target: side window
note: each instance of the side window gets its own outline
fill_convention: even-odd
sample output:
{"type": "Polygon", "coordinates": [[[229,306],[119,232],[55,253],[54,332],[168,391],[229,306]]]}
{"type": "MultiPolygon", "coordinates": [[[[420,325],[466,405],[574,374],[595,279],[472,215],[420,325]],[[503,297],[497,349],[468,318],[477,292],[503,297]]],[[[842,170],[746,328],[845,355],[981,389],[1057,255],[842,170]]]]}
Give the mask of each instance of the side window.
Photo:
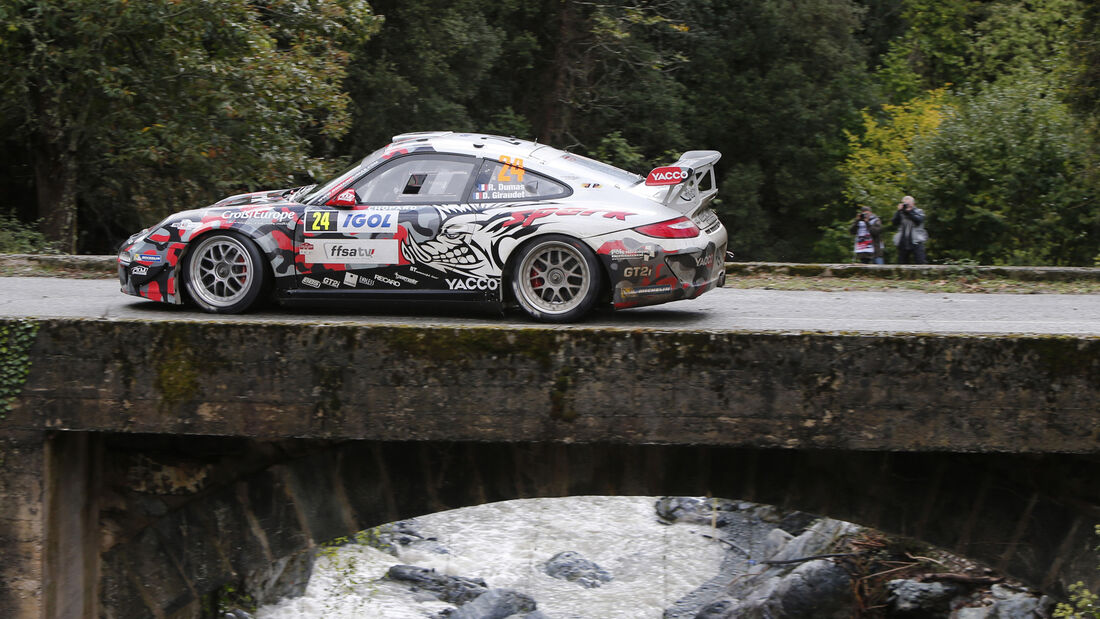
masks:
{"type": "Polygon", "coordinates": [[[394,204],[454,203],[460,202],[478,160],[472,157],[433,154],[429,155],[412,155],[399,158],[381,166],[354,185],[360,204],[394,204]]]}
{"type": "Polygon", "coordinates": [[[499,161],[485,161],[480,169],[470,196],[471,202],[486,202],[531,199],[542,199],[566,196],[569,192],[566,186],[540,174],[524,169],[522,159],[511,160],[507,157],[501,157],[499,161]]]}

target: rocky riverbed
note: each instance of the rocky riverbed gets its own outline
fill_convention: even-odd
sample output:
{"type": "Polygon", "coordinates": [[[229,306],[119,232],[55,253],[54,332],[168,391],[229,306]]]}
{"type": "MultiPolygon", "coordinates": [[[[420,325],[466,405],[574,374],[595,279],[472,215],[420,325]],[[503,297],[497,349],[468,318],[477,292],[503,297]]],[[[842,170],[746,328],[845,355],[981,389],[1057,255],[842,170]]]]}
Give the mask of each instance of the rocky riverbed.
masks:
{"type": "Polygon", "coordinates": [[[852,524],[748,502],[690,497],[572,497],[510,501],[450,511],[377,527],[319,549],[308,584],[256,609],[232,608],[229,616],[277,619],[363,617],[453,619],[658,619],[913,617],[954,617],[965,619],[1050,617],[1052,601],[966,560],[910,541],[896,540],[852,524]]]}

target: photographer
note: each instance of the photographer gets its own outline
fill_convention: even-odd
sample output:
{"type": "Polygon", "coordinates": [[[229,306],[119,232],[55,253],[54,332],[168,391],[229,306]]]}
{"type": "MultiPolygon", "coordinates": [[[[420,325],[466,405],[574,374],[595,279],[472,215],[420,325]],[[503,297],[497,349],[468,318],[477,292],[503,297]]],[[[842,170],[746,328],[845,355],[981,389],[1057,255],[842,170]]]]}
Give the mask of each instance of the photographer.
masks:
{"type": "Polygon", "coordinates": [[[863,206],[850,227],[850,233],[855,236],[854,252],[856,261],[866,264],[883,264],[883,246],[881,238],[882,224],[881,220],[871,211],[870,207],[863,206]]]}
{"type": "Polygon", "coordinates": [[[893,241],[898,249],[898,264],[926,264],[927,259],[924,244],[928,238],[928,234],[924,227],[925,215],[923,211],[915,206],[915,199],[911,196],[905,196],[897,206],[897,211],[892,219],[892,223],[900,229],[893,235],[893,241]]]}

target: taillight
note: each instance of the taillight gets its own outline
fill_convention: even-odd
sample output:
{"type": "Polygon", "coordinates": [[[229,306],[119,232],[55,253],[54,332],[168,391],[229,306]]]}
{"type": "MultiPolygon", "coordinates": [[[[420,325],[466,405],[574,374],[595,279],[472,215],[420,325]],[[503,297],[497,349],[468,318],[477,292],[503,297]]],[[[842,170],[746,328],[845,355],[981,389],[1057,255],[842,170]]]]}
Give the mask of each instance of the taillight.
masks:
{"type": "Polygon", "coordinates": [[[700,232],[699,228],[689,219],[685,215],[677,218],[657,223],[634,228],[634,230],[647,236],[658,238],[691,238],[699,236],[700,232]]]}

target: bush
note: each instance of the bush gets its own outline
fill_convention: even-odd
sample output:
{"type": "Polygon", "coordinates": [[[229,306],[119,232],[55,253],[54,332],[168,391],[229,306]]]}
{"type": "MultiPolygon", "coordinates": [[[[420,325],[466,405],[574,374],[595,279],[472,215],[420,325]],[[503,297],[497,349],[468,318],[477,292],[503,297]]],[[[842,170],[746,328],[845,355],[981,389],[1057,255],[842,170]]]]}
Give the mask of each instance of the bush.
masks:
{"type": "Polygon", "coordinates": [[[9,254],[60,253],[57,248],[49,243],[35,225],[25,224],[13,216],[0,214],[0,253],[9,254]]]}

